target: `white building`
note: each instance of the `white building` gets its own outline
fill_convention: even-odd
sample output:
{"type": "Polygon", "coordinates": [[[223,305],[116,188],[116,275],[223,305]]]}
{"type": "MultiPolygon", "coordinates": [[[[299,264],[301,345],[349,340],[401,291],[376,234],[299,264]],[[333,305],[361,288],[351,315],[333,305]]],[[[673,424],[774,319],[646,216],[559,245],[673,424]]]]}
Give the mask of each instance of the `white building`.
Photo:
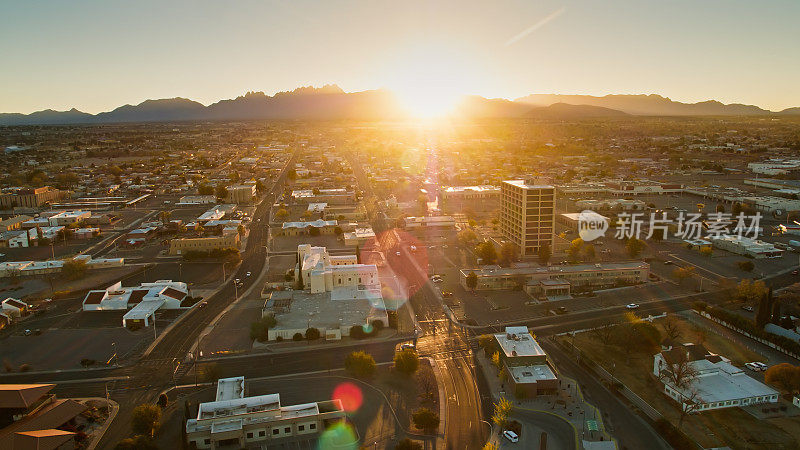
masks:
{"type": "Polygon", "coordinates": [[[329,292],[336,288],[380,285],[377,268],[374,264],[358,264],[356,255],[331,256],[325,247],[316,247],[309,244],[298,245],[298,259],[299,263],[295,270],[295,276],[297,281],[301,276],[304,289],[310,289],[311,293],[329,292]]]}
{"type": "Polygon", "coordinates": [[[7,298],[2,301],[2,312],[6,315],[13,318],[18,318],[22,315],[29,309],[29,305],[28,305],[20,300],[12,298],[7,298]]]}
{"type": "Polygon", "coordinates": [[[539,184],[533,180],[512,180],[502,182],[500,225],[502,234],[506,240],[511,241],[516,247],[520,258],[536,255],[544,245],[554,250],[554,232],[555,188],[550,185],[539,184]]]}
{"type": "Polygon", "coordinates": [[[191,195],[187,196],[184,196],[180,198],[178,203],[175,204],[179,205],[189,205],[208,204],[212,204],[216,203],[216,197],[213,195],[191,195]]]}
{"type": "Polygon", "coordinates": [[[326,220],[318,219],[318,220],[307,222],[283,222],[281,229],[281,235],[288,236],[296,236],[309,234],[312,228],[316,228],[322,234],[334,234],[338,225],[338,221],[334,220],[326,220]]]}
{"type": "Polygon", "coordinates": [[[288,438],[304,437],[312,439],[331,426],[344,421],[347,417],[342,404],[338,399],[287,406],[282,406],[279,393],[246,397],[244,377],[220,379],[217,384],[217,393],[215,401],[199,404],[197,417],[186,421],[186,436],[189,443],[194,443],[195,447],[200,449],[231,448],[248,448],[280,443],[288,438]]]}
{"type": "Polygon", "coordinates": [[[778,258],[782,256],[783,250],[776,248],[773,244],[763,241],[735,235],[725,235],[718,237],[708,236],[713,246],[733,253],[752,257],[756,259],[771,258],[778,258]]]}
{"type": "Polygon", "coordinates": [[[83,220],[87,219],[91,216],[91,212],[87,211],[63,211],[49,217],[48,219],[50,226],[64,226],[79,222],[83,220]]]}
{"type": "Polygon", "coordinates": [[[12,230],[8,231],[0,232],[0,247],[17,248],[25,248],[29,247],[29,239],[28,230],[12,230]]]}
{"type": "Polygon", "coordinates": [[[123,327],[136,323],[142,323],[147,327],[158,309],[181,309],[181,303],[188,295],[188,289],[186,283],[169,280],[160,280],[151,283],[143,283],[138,287],[121,287],[121,281],[104,290],[93,290],[88,292],[83,302],[83,311],[92,311],[123,310],[130,309],[123,317],[123,327]]]}
{"type": "Polygon", "coordinates": [[[343,234],[344,244],[347,246],[352,246],[361,245],[371,240],[375,240],[375,235],[374,230],[370,227],[365,227],[361,228],[356,228],[351,232],[346,232],[343,234]]]}
{"type": "Polygon", "coordinates": [[[451,216],[425,216],[423,217],[406,217],[404,220],[404,228],[408,230],[437,228],[444,229],[451,229],[455,227],[455,219],[451,216]]]}
{"type": "Polygon", "coordinates": [[[692,344],[681,344],[666,349],[654,356],[653,374],[663,382],[664,393],[680,404],[681,408],[689,412],[701,412],[710,410],[764,403],[778,403],[780,392],[750,377],[741,369],[731,364],[729,359],[709,352],[702,345],[692,344]],[[687,376],[674,375],[681,373],[687,376]]]}

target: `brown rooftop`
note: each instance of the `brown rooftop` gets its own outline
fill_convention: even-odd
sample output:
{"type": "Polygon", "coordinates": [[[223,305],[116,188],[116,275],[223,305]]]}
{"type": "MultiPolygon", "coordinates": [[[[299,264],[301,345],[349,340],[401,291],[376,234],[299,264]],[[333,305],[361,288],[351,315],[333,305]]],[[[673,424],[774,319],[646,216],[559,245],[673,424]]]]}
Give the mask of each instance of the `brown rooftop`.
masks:
{"type": "Polygon", "coordinates": [[[0,442],[8,442],[13,433],[34,431],[39,430],[58,428],[88,409],[86,405],[70,399],[58,399],[36,411],[36,412],[0,430],[0,442]]]}
{"type": "Polygon", "coordinates": [[[15,307],[19,309],[23,309],[27,307],[27,305],[13,298],[7,298],[4,302],[4,303],[15,307]]]}
{"type": "Polygon", "coordinates": [[[84,301],[84,304],[100,304],[105,295],[106,291],[90,291],[87,295],[84,301]]]}
{"type": "Polygon", "coordinates": [[[181,300],[185,298],[187,294],[171,287],[167,287],[162,293],[162,294],[170,297],[176,299],[181,300]]]}
{"type": "Polygon", "coordinates": [[[25,409],[29,407],[55,387],[55,384],[0,384],[0,408],[4,408],[25,409]]]}
{"type": "Polygon", "coordinates": [[[73,439],[76,433],[55,429],[40,430],[24,432],[17,432],[14,437],[12,449],[16,450],[54,450],[59,448],[66,443],[73,439]]]}
{"type": "Polygon", "coordinates": [[[150,291],[148,290],[136,289],[131,292],[129,298],[128,303],[131,304],[137,304],[141,302],[143,298],[150,291]]]}

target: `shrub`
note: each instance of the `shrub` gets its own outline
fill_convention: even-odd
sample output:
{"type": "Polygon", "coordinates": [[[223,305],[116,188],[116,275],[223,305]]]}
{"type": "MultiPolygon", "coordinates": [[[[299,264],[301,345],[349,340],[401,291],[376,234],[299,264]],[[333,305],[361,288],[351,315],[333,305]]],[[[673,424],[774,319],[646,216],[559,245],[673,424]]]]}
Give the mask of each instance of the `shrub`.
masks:
{"type": "Polygon", "coordinates": [[[25,364],[21,364],[19,368],[19,372],[28,372],[31,370],[31,366],[29,364],[23,363],[25,364]]]}
{"type": "Polygon", "coordinates": [[[161,411],[156,405],[148,404],[138,405],[133,411],[132,416],[132,429],[134,433],[141,435],[152,437],[158,429],[160,425],[161,411]]]}
{"type": "Polygon", "coordinates": [[[354,376],[360,378],[368,378],[372,376],[376,369],[376,364],[372,355],[363,351],[357,351],[349,354],[345,360],[345,369],[354,376]]]}
{"type": "Polygon", "coordinates": [[[260,342],[264,342],[268,340],[268,331],[276,325],[276,319],[272,316],[265,316],[255,322],[251,323],[250,332],[250,338],[254,340],[258,340],[260,342]]]}
{"type": "Polygon", "coordinates": [[[423,448],[422,444],[411,440],[406,438],[397,443],[394,448],[396,450],[422,450],[423,448]]]}
{"type": "Polygon", "coordinates": [[[306,339],[310,341],[320,339],[321,335],[320,331],[317,328],[311,327],[306,330],[306,339]]]}
{"type": "Polygon", "coordinates": [[[677,450],[694,450],[696,447],[689,438],[664,418],[661,418],[655,421],[654,426],[656,430],[671,446],[677,450]]]}
{"type": "Polygon", "coordinates": [[[410,375],[417,371],[419,366],[419,359],[417,353],[412,350],[403,350],[396,353],[394,359],[394,367],[399,372],[406,375],[410,375]]]}
{"type": "Polygon", "coordinates": [[[420,429],[427,430],[433,430],[437,428],[439,424],[440,420],[439,416],[431,410],[427,408],[423,407],[420,408],[412,414],[412,420],[415,426],[420,429]]]}
{"type": "Polygon", "coordinates": [[[166,394],[162,393],[161,393],[158,398],[157,405],[162,408],[166,407],[168,403],[168,398],[166,394]]]}
{"type": "Polygon", "coordinates": [[[293,335],[293,341],[302,341],[304,338],[303,334],[298,332],[293,335]]]}

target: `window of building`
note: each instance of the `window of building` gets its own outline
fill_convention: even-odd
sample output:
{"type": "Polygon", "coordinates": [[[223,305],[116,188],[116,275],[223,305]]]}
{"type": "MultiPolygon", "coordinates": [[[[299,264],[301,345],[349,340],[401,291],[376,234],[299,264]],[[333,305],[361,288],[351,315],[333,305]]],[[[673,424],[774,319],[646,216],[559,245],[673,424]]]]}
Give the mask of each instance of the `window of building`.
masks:
{"type": "Polygon", "coordinates": [[[252,432],[248,432],[247,435],[247,439],[251,439],[253,438],[253,434],[252,432]]]}
{"type": "Polygon", "coordinates": [[[291,432],[291,428],[289,427],[285,427],[284,430],[285,433],[289,433],[291,432]]]}
{"type": "Polygon", "coordinates": [[[204,442],[205,445],[210,445],[210,439],[205,439],[204,442]]]}
{"type": "Polygon", "coordinates": [[[304,425],[299,425],[298,427],[298,431],[304,431],[305,427],[304,425]]]}
{"type": "Polygon", "coordinates": [[[309,429],[313,430],[316,429],[316,425],[317,424],[313,423],[309,425],[309,429]]]}
{"type": "Polygon", "coordinates": [[[272,430],[272,434],[275,435],[279,434],[279,429],[276,428],[272,430]]]}
{"type": "Polygon", "coordinates": [[[259,437],[265,437],[266,435],[266,431],[262,430],[263,431],[259,431],[259,437]]]}

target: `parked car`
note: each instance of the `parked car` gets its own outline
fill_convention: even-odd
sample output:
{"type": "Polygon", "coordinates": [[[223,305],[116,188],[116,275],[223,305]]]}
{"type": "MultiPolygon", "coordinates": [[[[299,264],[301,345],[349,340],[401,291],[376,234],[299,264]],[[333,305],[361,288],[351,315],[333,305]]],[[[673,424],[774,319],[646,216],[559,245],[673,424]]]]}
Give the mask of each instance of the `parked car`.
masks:
{"type": "Polygon", "coordinates": [[[769,367],[765,364],[760,362],[752,362],[762,371],[766,371],[768,368],[769,367]]]}
{"type": "Polygon", "coordinates": [[[442,293],[442,297],[445,298],[451,298],[453,295],[453,293],[448,291],[443,291],[442,293]]]}
{"type": "Polygon", "coordinates": [[[745,363],[745,367],[753,371],[760,371],[760,368],[753,362],[747,362],[749,363],[745,363]]]}
{"type": "Polygon", "coordinates": [[[556,309],[557,314],[563,314],[567,313],[567,309],[565,306],[561,306],[556,309]]]}
{"type": "Polygon", "coordinates": [[[631,304],[627,304],[626,307],[627,309],[631,310],[639,308],[640,305],[635,303],[629,303],[631,304]]]}
{"type": "Polygon", "coordinates": [[[753,306],[747,305],[743,305],[742,308],[743,310],[751,312],[754,310],[753,306]]]}
{"type": "Polygon", "coordinates": [[[249,271],[247,272],[246,273],[246,277],[250,277],[251,276],[251,272],[249,271]]]}
{"type": "Polygon", "coordinates": [[[510,430],[506,430],[503,432],[503,436],[511,442],[516,444],[519,440],[519,436],[514,432],[510,430]]]}
{"type": "Polygon", "coordinates": [[[400,349],[401,351],[406,350],[416,351],[416,348],[414,344],[410,343],[403,343],[405,344],[401,344],[400,349]]]}
{"type": "Polygon", "coordinates": [[[664,260],[664,265],[670,265],[674,263],[670,260],[666,260],[665,262],[664,260]]]}
{"type": "Polygon", "coordinates": [[[200,303],[199,308],[203,308],[207,306],[208,304],[208,302],[206,301],[204,301],[200,303]]]}

